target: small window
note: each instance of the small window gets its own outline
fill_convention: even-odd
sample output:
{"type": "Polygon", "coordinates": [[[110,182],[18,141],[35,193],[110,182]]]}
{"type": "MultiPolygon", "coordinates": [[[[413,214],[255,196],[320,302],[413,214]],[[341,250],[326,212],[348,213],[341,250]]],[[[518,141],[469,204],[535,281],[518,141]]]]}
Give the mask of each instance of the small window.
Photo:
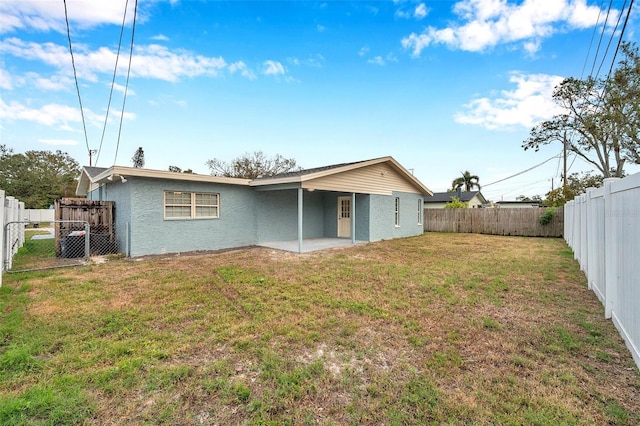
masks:
{"type": "Polygon", "coordinates": [[[421,199],[418,199],[418,210],[417,214],[418,220],[418,225],[421,225],[422,223],[423,211],[423,203],[421,199]]]}
{"type": "Polygon", "coordinates": [[[395,226],[398,227],[400,226],[400,199],[401,198],[397,197],[395,199],[395,226]]]}
{"type": "Polygon", "coordinates": [[[164,215],[165,219],[183,219],[206,218],[219,218],[219,194],[213,193],[180,192],[176,191],[165,191],[164,204],[164,215]]]}

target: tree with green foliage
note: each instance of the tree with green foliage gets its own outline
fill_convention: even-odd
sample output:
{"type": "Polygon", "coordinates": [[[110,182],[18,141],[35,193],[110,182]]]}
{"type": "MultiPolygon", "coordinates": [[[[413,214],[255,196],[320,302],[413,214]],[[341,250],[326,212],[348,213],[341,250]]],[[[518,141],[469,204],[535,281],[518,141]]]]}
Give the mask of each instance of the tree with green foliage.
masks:
{"type": "Polygon", "coordinates": [[[297,170],[301,170],[294,159],[287,159],[278,154],[274,158],[269,158],[261,151],[257,151],[252,153],[246,153],[228,162],[223,161],[215,158],[207,161],[206,164],[209,168],[212,175],[217,176],[231,177],[249,179],[254,179],[260,177],[271,176],[297,170]]]}
{"type": "Polygon", "coordinates": [[[176,173],[180,173],[193,174],[193,170],[191,169],[186,169],[184,170],[177,166],[170,165],[168,168],[168,171],[176,173]]]}
{"type": "Polygon", "coordinates": [[[471,191],[474,187],[480,190],[479,178],[477,175],[473,175],[468,171],[464,171],[466,172],[461,172],[461,177],[456,178],[452,182],[452,190],[464,189],[464,191],[471,191]]]}
{"type": "Polygon", "coordinates": [[[460,208],[468,208],[468,203],[466,202],[461,201],[460,199],[455,196],[453,196],[450,202],[446,203],[444,207],[445,208],[451,209],[460,208]]]}
{"type": "Polygon", "coordinates": [[[136,151],[131,159],[134,168],[143,168],[145,164],[144,153],[143,148],[139,147],[136,151]]]}
{"type": "Polygon", "coordinates": [[[596,188],[603,185],[603,176],[599,175],[593,175],[587,171],[582,173],[573,173],[567,177],[567,183],[566,187],[559,187],[547,193],[543,204],[547,206],[557,207],[562,206],[567,202],[575,198],[575,196],[585,192],[587,188],[591,187],[596,188]]]}
{"type": "Polygon", "coordinates": [[[66,153],[59,150],[55,152],[47,151],[28,151],[24,154],[14,153],[13,149],[0,144],[0,188],[5,190],[6,194],[14,197],[25,203],[25,207],[35,209],[48,208],[56,199],[75,195],[76,179],[80,171],[79,163],[66,153]]]}
{"type": "Polygon", "coordinates": [[[621,44],[622,58],[614,74],[608,79],[595,79],[591,77],[585,79],[567,78],[554,89],[553,98],[562,111],[550,120],[539,123],[532,129],[529,138],[521,145],[525,150],[530,149],[539,150],[540,146],[556,142],[566,143],[566,148],[593,166],[605,177],[622,177],[626,160],[640,165],[640,55],[636,44],[625,43],[621,44]]]}

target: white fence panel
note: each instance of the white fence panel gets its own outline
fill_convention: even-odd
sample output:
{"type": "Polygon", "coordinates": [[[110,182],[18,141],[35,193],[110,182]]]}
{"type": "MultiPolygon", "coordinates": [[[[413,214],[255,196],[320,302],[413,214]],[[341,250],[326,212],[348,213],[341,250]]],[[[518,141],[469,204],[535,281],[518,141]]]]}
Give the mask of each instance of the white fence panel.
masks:
{"type": "Polygon", "coordinates": [[[604,187],[599,189],[589,189],[587,193],[576,197],[565,205],[565,239],[574,252],[575,256],[588,279],[589,288],[593,290],[605,307],[605,318],[611,318],[630,350],[636,364],[640,369],[640,273],[638,273],[638,262],[640,258],[640,173],[621,179],[605,179],[604,187]]]}
{"type": "Polygon", "coordinates": [[[589,288],[593,290],[601,302],[604,304],[606,291],[605,282],[605,273],[604,252],[601,248],[603,247],[605,238],[604,207],[604,188],[595,189],[589,188],[586,195],[588,199],[586,204],[587,208],[587,233],[588,237],[587,244],[587,259],[588,271],[587,275],[589,288]]]}
{"type": "Polygon", "coordinates": [[[25,209],[25,214],[23,219],[30,222],[54,222],[54,215],[55,211],[52,209],[25,209]]]}
{"type": "Polygon", "coordinates": [[[3,271],[10,268],[10,264],[13,256],[24,243],[24,224],[22,227],[22,232],[18,234],[17,238],[11,241],[4,236],[5,224],[12,222],[24,221],[25,207],[24,203],[10,196],[6,196],[4,191],[0,189],[0,246],[2,246],[0,249],[0,287],[2,284],[2,280],[1,276],[3,271]]]}

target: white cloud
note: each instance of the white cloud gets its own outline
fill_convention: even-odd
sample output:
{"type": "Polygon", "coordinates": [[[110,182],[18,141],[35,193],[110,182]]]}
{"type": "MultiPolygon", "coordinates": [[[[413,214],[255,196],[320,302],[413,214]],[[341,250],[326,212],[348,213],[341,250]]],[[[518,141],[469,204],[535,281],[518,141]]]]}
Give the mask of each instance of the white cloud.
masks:
{"type": "Polygon", "coordinates": [[[79,144],[76,140],[66,139],[39,139],[39,142],[47,145],[58,146],[75,146],[79,144]]]}
{"type": "Polygon", "coordinates": [[[229,65],[228,69],[231,74],[238,72],[244,77],[252,80],[256,79],[256,75],[251,71],[243,61],[238,61],[229,65]]]}
{"type": "MultiPolygon", "coordinates": [[[[193,77],[205,75],[216,76],[227,67],[226,61],[221,57],[209,57],[198,55],[182,49],[170,50],[166,47],[156,44],[135,46],[132,61],[131,77],[152,78],[174,82],[183,77],[193,77]]],[[[71,62],[67,47],[50,43],[41,44],[30,42],[26,42],[16,38],[9,38],[0,42],[0,53],[8,54],[25,59],[40,61],[65,71],[67,75],[71,75],[71,62]]],[[[85,46],[78,44],[74,50],[74,59],[79,78],[97,82],[97,73],[104,73],[111,74],[116,60],[116,52],[104,47],[92,51],[85,46]]],[[[128,56],[121,56],[118,70],[121,75],[125,75],[128,56]]]]}
{"type": "MultiPolygon", "coordinates": [[[[58,104],[51,103],[35,108],[13,101],[7,104],[0,98],[0,119],[10,121],[14,121],[18,120],[32,122],[42,125],[57,128],[63,130],[72,130],[73,128],[70,123],[80,123],[82,119],[79,108],[58,104]]],[[[100,128],[104,122],[104,116],[95,113],[85,107],[84,112],[85,118],[88,124],[100,128]]],[[[113,110],[110,112],[111,122],[116,117],[120,118],[120,111],[113,110]]],[[[135,118],[135,114],[124,112],[123,119],[131,120],[135,118]]]]}
{"type": "Polygon", "coordinates": [[[366,55],[369,51],[369,47],[365,46],[358,51],[358,55],[361,56],[361,57],[366,55]]]}
{"type": "MultiPolygon", "coordinates": [[[[63,2],[50,1],[3,0],[0,4],[0,33],[6,33],[25,28],[46,31],[51,30],[61,32],[66,32],[63,2]]],[[[71,25],[81,28],[88,28],[103,24],[121,24],[124,15],[126,0],[111,0],[107,1],[85,0],[66,0],[67,10],[71,25]]],[[[133,12],[134,2],[128,1],[127,21],[131,22],[133,18],[133,12]]],[[[138,19],[144,20],[144,8],[139,7],[138,19]]]]}
{"type": "Polygon", "coordinates": [[[268,75],[284,75],[286,71],[285,71],[284,67],[280,62],[271,60],[268,60],[263,63],[264,67],[263,74],[268,75]]]}
{"type": "MultiPolygon", "coordinates": [[[[120,92],[121,93],[125,93],[125,86],[117,83],[114,83],[113,86],[114,91],[120,92]]],[[[135,91],[133,91],[129,86],[126,90],[127,96],[131,96],[135,95],[135,91]]]]}
{"type": "Polygon", "coordinates": [[[375,56],[375,57],[368,60],[366,61],[369,63],[378,65],[382,66],[385,65],[385,60],[380,56],[375,56]]]}
{"type": "Polygon", "coordinates": [[[322,25],[318,24],[317,27],[317,31],[320,32],[324,32],[326,29],[326,27],[322,25]]]}
{"type": "Polygon", "coordinates": [[[11,74],[10,74],[2,68],[0,68],[0,89],[7,90],[11,90],[13,87],[13,80],[11,74]]]}
{"type": "Polygon", "coordinates": [[[153,40],[158,41],[169,41],[169,37],[168,37],[163,34],[159,34],[150,38],[153,40]]]}
{"type": "MultiPolygon", "coordinates": [[[[540,40],[557,32],[569,29],[581,29],[595,25],[601,10],[596,6],[588,6],[585,0],[525,0],[519,4],[510,3],[505,0],[462,0],[454,5],[453,11],[459,18],[460,22],[444,28],[428,27],[421,33],[412,33],[401,40],[402,47],[412,51],[413,56],[419,56],[424,49],[433,44],[444,44],[450,48],[468,51],[484,51],[499,44],[521,42],[528,53],[539,49],[540,40]]],[[[617,16],[618,11],[613,11],[612,15],[617,16]]]]}
{"type": "Polygon", "coordinates": [[[314,54],[316,55],[312,55],[305,59],[302,59],[294,57],[288,57],[287,62],[295,66],[321,67],[324,65],[325,59],[323,55],[319,54],[314,54]]]}
{"type": "Polygon", "coordinates": [[[554,102],[552,96],[554,87],[562,81],[564,77],[542,74],[532,74],[512,73],[509,81],[517,86],[514,90],[505,90],[500,92],[498,96],[492,98],[486,97],[475,99],[464,106],[467,111],[458,113],[453,117],[457,123],[479,125],[491,130],[501,130],[519,126],[530,128],[540,121],[548,119],[561,111],[554,102]]]}
{"type": "Polygon", "coordinates": [[[424,3],[421,3],[415,8],[413,16],[418,19],[422,19],[426,17],[428,13],[428,10],[424,3]]]}

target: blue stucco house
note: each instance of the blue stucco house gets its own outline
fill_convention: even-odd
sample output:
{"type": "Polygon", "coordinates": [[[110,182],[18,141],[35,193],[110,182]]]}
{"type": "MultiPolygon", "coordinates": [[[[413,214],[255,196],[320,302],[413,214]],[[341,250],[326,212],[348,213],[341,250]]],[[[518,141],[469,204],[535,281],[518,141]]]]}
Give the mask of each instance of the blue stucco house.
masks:
{"type": "Polygon", "coordinates": [[[132,257],[155,254],[224,249],[262,244],[277,241],[295,241],[300,253],[306,240],[321,238],[342,238],[352,242],[373,241],[423,234],[423,198],[433,193],[390,156],[375,159],[303,170],[252,180],[115,166],[109,168],[83,167],[76,193],[92,200],[114,201],[115,207],[115,226],[118,245],[123,253],[132,257]]]}

